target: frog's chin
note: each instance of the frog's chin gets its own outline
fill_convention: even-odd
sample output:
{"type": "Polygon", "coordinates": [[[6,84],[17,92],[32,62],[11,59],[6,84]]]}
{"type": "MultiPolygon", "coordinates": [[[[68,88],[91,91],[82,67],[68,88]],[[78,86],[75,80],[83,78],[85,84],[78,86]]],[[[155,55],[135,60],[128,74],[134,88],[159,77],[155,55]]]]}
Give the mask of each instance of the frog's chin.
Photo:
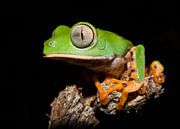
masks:
{"type": "Polygon", "coordinates": [[[76,65],[82,66],[87,68],[91,68],[89,69],[93,68],[103,66],[108,63],[113,62],[111,61],[115,58],[114,57],[108,56],[109,57],[103,56],[93,56],[79,55],[63,54],[47,54],[49,55],[45,55],[44,58],[48,58],[52,59],[66,61],[64,62],[70,63],[76,65]]]}

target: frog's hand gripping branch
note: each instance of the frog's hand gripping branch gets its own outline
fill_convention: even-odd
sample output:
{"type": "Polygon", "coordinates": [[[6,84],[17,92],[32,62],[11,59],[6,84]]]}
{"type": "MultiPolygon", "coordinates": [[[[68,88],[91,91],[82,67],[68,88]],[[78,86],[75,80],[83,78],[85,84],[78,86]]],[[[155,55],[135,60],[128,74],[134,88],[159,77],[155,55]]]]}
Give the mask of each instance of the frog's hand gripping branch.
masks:
{"type": "Polygon", "coordinates": [[[101,103],[105,105],[106,104],[108,103],[108,95],[112,92],[116,90],[119,91],[123,92],[122,93],[119,103],[117,105],[117,110],[121,110],[123,107],[127,99],[129,93],[138,91],[143,86],[143,82],[145,71],[144,47],[141,45],[139,45],[136,47],[131,48],[130,52],[128,52],[126,57],[128,58],[127,68],[131,70],[129,79],[125,80],[119,80],[114,78],[108,77],[101,83],[98,81],[96,77],[93,77],[96,87],[97,87],[101,103]],[[106,90],[105,91],[102,87],[103,84],[107,85],[110,87],[106,90]]]}

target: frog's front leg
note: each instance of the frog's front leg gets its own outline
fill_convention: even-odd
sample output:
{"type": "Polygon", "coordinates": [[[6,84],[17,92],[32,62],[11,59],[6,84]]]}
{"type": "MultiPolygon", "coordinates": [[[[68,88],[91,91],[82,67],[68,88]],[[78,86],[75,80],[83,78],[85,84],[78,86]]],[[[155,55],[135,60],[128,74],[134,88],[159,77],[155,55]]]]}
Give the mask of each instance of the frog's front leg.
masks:
{"type": "Polygon", "coordinates": [[[95,74],[93,77],[92,75],[92,78],[94,82],[96,87],[99,94],[99,98],[102,103],[103,104],[107,104],[106,101],[108,99],[106,99],[108,96],[103,88],[102,83],[101,84],[97,77],[95,74]]]}
{"type": "MultiPolygon", "coordinates": [[[[122,95],[118,104],[117,105],[117,110],[121,110],[123,107],[127,99],[128,95],[128,93],[130,93],[138,91],[139,94],[144,94],[146,91],[146,86],[145,88],[143,80],[145,76],[145,60],[144,47],[141,45],[136,46],[138,47],[132,47],[130,51],[129,51],[125,57],[129,60],[127,64],[127,69],[130,70],[128,79],[130,79],[125,83],[126,85],[127,86],[123,89],[122,94],[122,95]]],[[[127,76],[126,74],[125,76],[127,76]]]]}

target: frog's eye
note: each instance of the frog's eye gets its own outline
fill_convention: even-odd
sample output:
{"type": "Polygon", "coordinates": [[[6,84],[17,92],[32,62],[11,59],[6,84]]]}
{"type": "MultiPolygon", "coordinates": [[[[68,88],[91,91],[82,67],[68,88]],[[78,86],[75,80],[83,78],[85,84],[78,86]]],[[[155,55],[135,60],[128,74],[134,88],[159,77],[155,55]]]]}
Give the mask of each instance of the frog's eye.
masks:
{"type": "Polygon", "coordinates": [[[54,47],[55,46],[55,42],[53,41],[51,41],[47,44],[51,47],[54,47]]]}
{"type": "Polygon", "coordinates": [[[75,46],[79,48],[85,48],[92,45],[94,43],[96,36],[95,38],[95,33],[93,29],[89,26],[84,24],[80,25],[78,25],[72,29],[71,34],[71,40],[74,46],[75,46]]]}

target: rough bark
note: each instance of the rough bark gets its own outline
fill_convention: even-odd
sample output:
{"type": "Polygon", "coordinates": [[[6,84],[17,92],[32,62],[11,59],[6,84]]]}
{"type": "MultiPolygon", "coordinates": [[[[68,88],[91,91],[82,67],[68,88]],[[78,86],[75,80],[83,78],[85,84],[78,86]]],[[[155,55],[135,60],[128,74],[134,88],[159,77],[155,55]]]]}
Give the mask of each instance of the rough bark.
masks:
{"type": "MultiPolygon", "coordinates": [[[[77,129],[79,128],[84,129],[89,129],[97,127],[97,125],[101,122],[96,118],[95,113],[98,109],[99,110],[107,114],[115,114],[119,113],[115,108],[118,101],[120,97],[121,92],[113,91],[109,96],[109,104],[105,106],[101,105],[98,98],[98,94],[97,93],[97,97],[92,96],[94,97],[84,98],[82,95],[81,90],[78,89],[76,85],[71,85],[73,86],[68,86],[62,91],[60,91],[58,97],[55,98],[51,105],[52,108],[51,111],[49,123],[49,129],[62,129],[60,128],[77,129]]],[[[150,98],[156,98],[160,96],[163,93],[164,89],[161,85],[155,83],[153,79],[154,78],[147,77],[145,80],[147,88],[146,94],[142,95],[136,94],[131,94],[127,97],[129,98],[126,103],[123,110],[128,112],[133,109],[136,110],[140,109],[142,105],[146,103],[150,98]]]]}
{"type": "Polygon", "coordinates": [[[73,86],[68,86],[62,91],[60,91],[58,97],[54,99],[54,100],[51,105],[52,106],[49,124],[49,129],[58,129],[63,128],[76,129],[80,128],[83,129],[87,128],[89,128],[87,129],[94,128],[99,124],[99,120],[95,117],[95,109],[88,104],[87,105],[87,101],[84,101],[84,99],[81,93],[78,89],[76,85],[71,85],[73,86]]]}

